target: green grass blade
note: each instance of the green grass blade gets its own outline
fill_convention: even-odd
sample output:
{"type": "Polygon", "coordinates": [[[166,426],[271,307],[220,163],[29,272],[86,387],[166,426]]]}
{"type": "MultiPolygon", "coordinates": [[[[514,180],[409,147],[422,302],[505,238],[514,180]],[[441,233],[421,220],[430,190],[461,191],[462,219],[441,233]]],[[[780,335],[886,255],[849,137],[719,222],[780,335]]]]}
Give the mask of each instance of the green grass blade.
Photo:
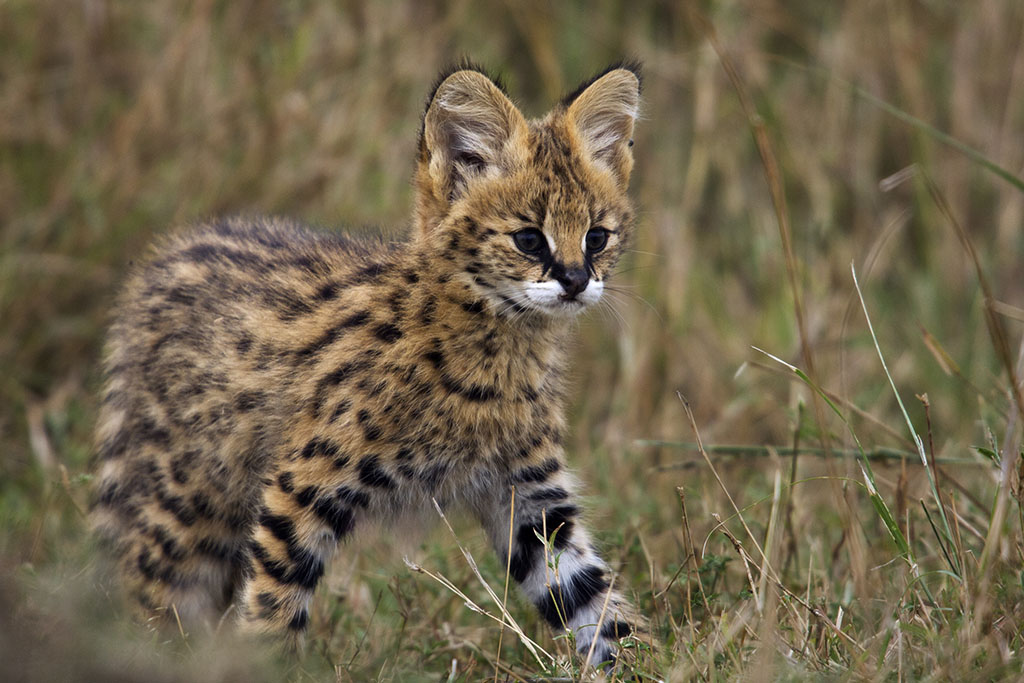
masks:
{"type": "Polygon", "coordinates": [[[852,438],[858,451],[862,472],[870,499],[898,550],[910,564],[913,571],[917,575],[917,563],[909,544],[884,500],[878,493],[874,476],[864,449],[855,431],[843,412],[802,370],[757,347],[753,348],[792,370],[805,384],[819,395],[825,403],[838,417],[846,427],[852,438]]]}
{"type": "Polygon", "coordinates": [[[856,292],[867,322],[868,329],[883,369],[916,447],[927,476],[932,494],[939,511],[946,537],[952,540],[953,536],[935,480],[934,474],[929,464],[922,439],[914,427],[889,370],[876,335],[873,326],[857,277],[855,265],[851,261],[851,271],[856,292]]]}

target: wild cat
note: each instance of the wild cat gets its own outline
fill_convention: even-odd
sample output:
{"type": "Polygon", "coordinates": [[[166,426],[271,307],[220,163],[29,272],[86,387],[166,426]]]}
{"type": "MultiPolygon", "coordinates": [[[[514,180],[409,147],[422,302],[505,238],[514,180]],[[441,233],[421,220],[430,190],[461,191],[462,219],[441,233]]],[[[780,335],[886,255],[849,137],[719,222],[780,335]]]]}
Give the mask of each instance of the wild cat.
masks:
{"type": "Polygon", "coordinates": [[[508,572],[555,630],[569,629],[579,651],[596,662],[614,659],[619,639],[637,630],[640,618],[610,583],[607,569],[579,520],[581,511],[564,457],[566,369],[573,317],[596,302],[633,232],[633,213],[627,194],[640,83],[635,66],[615,66],[584,84],[541,119],[527,121],[496,82],[472,66],[443,72],[428,101],[419,137],[412,235],[403,243],[363,242],[272,217],[215,220],[167,237],[131,275],[122,290],[106,347],[106,383],[96,435],[98,474],[91,520],[116,555],[125,583],[146,610],[193,621],[214,618],[234,604],[244,630],[300,633],[307,625],[311,598],[328,562],[345,540],[367,526],[388,525],[413,515],[434,518],[433,504],[467,510],[479,520],[508,572]]]}

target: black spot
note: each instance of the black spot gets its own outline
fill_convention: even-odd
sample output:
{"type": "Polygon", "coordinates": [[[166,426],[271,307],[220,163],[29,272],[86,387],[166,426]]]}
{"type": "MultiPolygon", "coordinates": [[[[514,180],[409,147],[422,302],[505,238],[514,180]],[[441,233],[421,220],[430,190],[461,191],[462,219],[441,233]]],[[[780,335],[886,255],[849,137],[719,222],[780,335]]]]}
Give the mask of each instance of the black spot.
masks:
{"type": "Polygon", "coordinates": [[[350,409],[352,404],[350,399],[342,399],[337,405],[332,413],[330,420],[332,422],[338,419],[342,415],[350,409]]]}
{"type": "Polygon", "coordinates": [[[116,435],[100,444],[98,448],[98,457],[102,460],[110,460],[118,458],[124,455],[130,442],[130,435],[126,430],[121,430],[116,435]]]}
{"type": "Polygon", "coordinates": [[[380,438],[382,431],[380,427],[374,423],[371,415],[368,410],[363,409],[358,412],[357,417],[359,424],[363,427],[364,433],[364,438],[368,441],[374,441],[380,438]]]}
{"type": "Polygon", "coordinates": [[[144,577],[151,581],[159,581],[173,586],[182,587],[189,583],[177,572],[171,567],[165,565],[152,557],[148,548],[143,548],[139,553],[137,557],[137,567],[144,577]]]}
{"type": "Polygon", "coordinates": [[[354,524],[352,510],[346,506],[336,497],[324,497],[317,499],[313,505],[313,511],[332,531],[336,539],[340,540],[350,532],[354,524]]]}
{"type": "Polygon", "coordinates": [[[406,282],[410,284],[414,284],[419,281],[419,277],[417,273],[411,270],[405,270],[402,275],[406,282]]]}
{"type": "Polygon", "coordinates": [[[363,457],[358,466],[358,474],[360,482],[368,486],[387,489],[394,489],[396,485],[394,481],[380,466],[380,458],[377,454],[363,457]]]}
{"type": "Polygon", "coordinates": [[[279,474],[278,477],[278,484],[280,488],[284,493],[289,494],[293,492],[294,488],[294,473],[285,471],[279,474]]]}
{"type": "Polygon", "coordinates": [[[574,519],[579,515],[579,509],[574,505],[568,504],[555,507],[546,511],[545,520],[549,536],[554,535],[552,545],[557,550],[563,550],[570,542],[574,525],[574,519]]]}
{"type": "Polygon", "coordinates": [[[472,402],[487,402],[501,398],[501,394],[496,387],[473,384],[466,385],[456,380],[446,373],[442,373],[440,378],[442,385],[449,393],[457,395],[466,400],[472,402]]]}
{"type": "Polygon", "coordinates": [[[413,451],[408,448],[401,448],[396,455],[395,459],[400,462],[407,461],[411,460],[414,456],[413,451]]]}
{"type": "Polygon", "coordinates": [[[518,583],[523,582],[540,559],[540,555],[543,545],[534,532],[534,526],[527,524],[519,527],[516,536],[517,545],[509,564],[509,571],[512,578],[518,583]]]}
{"type": "Polygon", "coordinates": [[[496,334],[494,329],[488,331],[481,343],[481,349],[486,357],[491,357],[497,356],[498,348],[495,342],[496,334]]]}
{"type": "Polygon", "coordinates": [[[613,620],[602,625],[601,636],[608,639],[619,639],[632,634],[635,630],[633,626],[626,622],[613,620]]]}
{"type": "Polygon", "coordinates": [[[464,302],[462,305],[463,310],[469,313],[476,314],[480,314],[484,312],[485,308],[485,304],[483,300],[477,300],[472,302],[464,302]]]}
{"type": "Polygon", "coordinates": [[[366,493],[352,489],[346,486],[339,486],[334,493],[335,498],[347,504],[365,509],[369,504],[369,497],[366,493]]]}
{"type": "Polygon", "coordinates": [[[558,460],[554,458],[550,458],[539,465],[527,467],[520,470],[513,474],[512,479],[513,483],[517,484],[530,483],[539,483],[544,481],[550,477],[550,475],[558,471],[561,466],[558,460]]]}
{"type": "Polygon", "coordinates": [[[266,272],[269,268],[268,264],[251,252],[247,252],[212,244],[201,244],[191,246],[180,254],[180,260],[202,263],[218,262],[227,263],[244,268],[261,272],[266,272]]]}
{"type": "Polygon", "coordinates": [[[217,516],[216,511],[207,496],[201,492],[194,492],[190,498],[190,502],[196,514],[200,517],[206,519],[210,519],[217,516]]]}
{"type": "Polygon", "coordinates": [[[403,306],[405,301],[409,295],[408,291],[404,290],[395,290],[389,294],[386,300],[389,308],[400,320],[403,313],[403,306]]]}
{"type": "Polygon", "coordinates": [[[269,288],[262,291],[262,298],[267,305],[277,309],[278,317],[281,321],[289,322],[294,320],[298,317],[306,315],[314,311],[314,307],[294,292],[275,288],[269,288]]]}
{"type": "Polygon", "coordinates": [[[167,294],[167,300],[172,302],[181,304],[185,306],[191,306],[195,303],[196,297],[189,287],[179,285],[171,289],[167,294]]]}
{"type": "Polygon", "coordinates": [[[358,386],[363,391],[370,397],[377,396],[384,392],[388,385],[387,380],[380,380],[375,383],[368,377],[361,381],[358,386]]]}
{"type": "Polygon", "coordinates": [[[286,545],[289,556],[293,556],[297,552],[302,552],[298,545],[298,541],[294,524],[289,518],[283,516],[271,514],[267,512],[263,512],[259,518],[260,525],[267,529],[276,538],[281,541],[286,545]]]}
{"type": "Polygon", "coordinates": [[[390,323],[383,323],[374,328],[373,332],[376,337],[382,341],[389,344],[393,343],[403,336],[402,330],[390,323]]]}
{"type": "Polygon", "coordinates": [[[507,314],[509,311],[518,314],[528,313],[528,309],[517,302],[507,297],[502,296],[502,302],[504,307],[503,311],[507,314]]]}
{"type": "Polygon", "coordinates": [[[108,481],[102,484],[98,491],[95,505],[108,507],[112,507],[123,499],[123,494],[116,482],[108,481]]]}
{"type": "Polygon", "coordinates": [[[370,311],[363,310],[354,313],[327,329],[321,336],[295,353],[296,358],[300,363],[311,359],[340,338],[349,330],[365,325],[370,319],[370,311]]]}
{"type": "Polygon", "coordinates": [[[334,458],[339,454],[340,448],[336,443],[330,440],[316,437],[308,442],[301,452],[300,456],[307,460],[316,457],[334,458]]]}
{"type": "Polygon", "coordinates": [[[601,568],[593,565],[567,577],[562,576],[561,587],[555,586],[536,604],[543,617],[556,628],[562,627],[563,620],[567,625],[579,610],[587,605],[608,588],[608,583],[601,568]],[[555,602],[556,597],[560,602],[555,602]]]}
{"type": "Polygon", "coordinates": [[[351,285],[359,285],[374,281],[381,275],[387,272],[391,269],[391,264],[385,263],[372,263],[361,268],[346,279],[346,284],[351,285]]]}
{"type": "Polygon", "coordinates": [[[228,562],[235,560],[240,553],[240,550],[232,545],[211,537],[201,537],[195,545],[195,552],[221,561],[228,562]]]}
{"type": "Polygon", "coordinates": [[[266,399],[266,395],[263,391],[255,390],[250,391],[243,391],[236,395],[234,403],[236,409],[242,412],[247,412],[259,407],[263,406],[266,399]]]}
{"type": "Polygon", "coordinates": [[[159,507],[172,514],[183,526],[188,527],[194,525],[197,520],[196,513],[185,501],[182,497],[171,494],[161,486],[156,488],[155,494],[159,507]]]}
{"type": "Polygon", "coordinates": [[[271,578],[284,585],[297,585],[304,589],[311,590],[315,587],[324,571],[324,565],[318,557],[307,551],[299,551],[298,557],[294,558],[291,565],[272,559],[266,549],[254,540],[250,547],[252,554],[271,578]]]}
{"type": "Polygon", "coordinates": [[[372,368],[372,363],[365,359],[360,359],[346,362],[324,377],[319,381],[315,392],[314,406],[314,415],[319,416],[327,397],[327,391],[332,387],[343,383],[359,372],[372,368]]]}
{"type": "Polygon", "coordinates": [[[418,318],[421,324],[427,326],[433,324],[435,315],[437,302],[435,296],[429,296],[424,302],[418,314],[418,318]]]}
{"type": "Polygon", "coordinates": [[[568,498],[569,494],[563,487],[559,487],[546,488],[533,492],[526,496],[529,500],[537,503],[554,502],[561,502],[568,498]]]}
{"type": "Polygon", "coordinates": [[[281,603],[272,593],[266,592],[259,592],[256,597],[257,602],[260,606],[260,610],[257,616],[261,619],[270,619],[280,609],[281,603]]]}
{"type": "Polygon", "coordinates": [[[309,613],[304,609],[299,609],[292,618],[287,625],[287,628],[292,631],[302,631],[307,627],[309,620],[309,613]]]}
{"type": "Polygon", "coordinates": [[[419,471],[417,477],[426,487],[428,491],[436,491],[447,476],[450,470],[450,464],[446,462],[440,462],[434,464],[419,471]]]}
{"type": "Polygon", "coordinates": [[[438,348],[436,347],[432,350],[424,353],[423,358],[429,361],[435,368],[440,369],[445,365],[445,358],[443,352],[438,348]]]}
{"type": "Polygon", "coordinates": [[[540,560],[543,544],[541,538],[546,527],[549,536],[554,535],[553,547],[557,550],[563,549],[569,542],[573,526],[573,518],[579,514],[578,507],[571,505],[564,505],[545,512],[545,519],[538,518],[533,522],[520,525],[516,534],[516,549],[510,563],[510,574],[516,581],[521,583],[540,560]]]}
{"type": "Polygon", "coordinates": [[[329,301],[335,299],[339,292],[339,283],[332,281],[326,283],[320,287],[314,295],[314,300],[319,303],[329,301]]]}
{"type": "Polygon", "coordinates": [[[136,426],[136,438],[142,442],[149,442],[161,447],[165,448],[170,445],[171,436],[169,431],[165,428],[159,425],[153,420],[149,418],[143,418],[136,426]]]}
{"type": "Polygon", "coordinates": [[[150,534],[156,543],[160,546],[164,556],[173,561],[180,562],[186,558],[187,554],[170,534],[166,528],[160,525],[156,525],[151,528],[150,534]]]}
{"type": "Polygon", "coordinates": [[[172,459],[170,463],[171,475],[175,482],[179,484],[184,484],[188,482],[191,470],[194,463],[200,452],[196,449],[189,449],[172,459]]]}
{"type": "Polygon", "coordinates": [[[303,507],[307,507],[311,504],[318,494],[319,490],[317,486],[308,486],[298,492],[295,496],[296,502],[303,507]]]}

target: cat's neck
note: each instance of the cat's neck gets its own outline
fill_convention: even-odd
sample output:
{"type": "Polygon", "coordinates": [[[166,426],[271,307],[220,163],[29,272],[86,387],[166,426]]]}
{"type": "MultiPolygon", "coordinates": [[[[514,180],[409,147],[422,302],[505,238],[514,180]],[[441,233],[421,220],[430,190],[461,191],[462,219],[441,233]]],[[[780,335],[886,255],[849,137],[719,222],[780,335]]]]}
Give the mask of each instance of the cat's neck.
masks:
{"type": "Polygon", "coordinates": [[[420,307],[430,304],[427,344],[438,342],[453,363],[458,363],[467,370],[476,368],[505,382],[521,371],[530,376],[545,369],[554,370],[563,367],[571,335],[571,318],[553,316],[485,295],[466,274],[445,270],[432,255],[413,250],[412,262],[418,264],[417,271],[420,307]]]}

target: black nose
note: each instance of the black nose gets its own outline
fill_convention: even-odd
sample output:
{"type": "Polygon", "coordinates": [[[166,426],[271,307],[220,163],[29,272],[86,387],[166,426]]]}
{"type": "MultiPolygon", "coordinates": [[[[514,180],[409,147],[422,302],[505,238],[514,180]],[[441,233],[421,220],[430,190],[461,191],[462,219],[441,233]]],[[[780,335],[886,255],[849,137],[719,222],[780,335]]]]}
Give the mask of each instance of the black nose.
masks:
{"type": "Polygon", "coordinates": [[[585,290],[589,283],[589,276],[584,268],[571,268],[556,276],[557,281],[562,285],[564,292],[562,298],[568,300],[572,300],[580,293],[585,290]]]}

